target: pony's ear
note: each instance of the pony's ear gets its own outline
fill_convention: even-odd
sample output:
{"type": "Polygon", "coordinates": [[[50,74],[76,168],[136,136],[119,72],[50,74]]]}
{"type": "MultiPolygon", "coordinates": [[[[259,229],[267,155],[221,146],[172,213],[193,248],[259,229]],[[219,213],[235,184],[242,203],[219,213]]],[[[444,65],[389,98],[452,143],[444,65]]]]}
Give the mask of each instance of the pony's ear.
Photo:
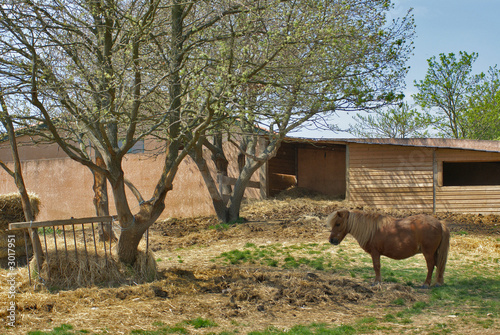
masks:
{"type": "Polygon", "coordinates": [[[337,213],[338,217],[342,218],[346,218],[348,214],[348,211],[346,210],[339,210],[337,213]]]}
{"type": "Polygon", "coordinates": [[[328,216],[326,220],[326,226],[330,228],[333,228],[331,227],[333,218],[337,215],[337,212],[336,211],[334,212],[329,215],[328,216]]]}

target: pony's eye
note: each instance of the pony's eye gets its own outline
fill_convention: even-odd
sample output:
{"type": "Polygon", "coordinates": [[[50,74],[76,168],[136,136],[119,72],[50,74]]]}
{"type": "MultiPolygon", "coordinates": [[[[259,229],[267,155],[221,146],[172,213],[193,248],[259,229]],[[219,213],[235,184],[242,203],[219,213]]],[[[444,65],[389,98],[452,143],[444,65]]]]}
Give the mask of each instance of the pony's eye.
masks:
{"type": "Polygon", "coordinates": [[[340,223],[336,223],[335,226],[338,227],[340,226],[340,223]]]}

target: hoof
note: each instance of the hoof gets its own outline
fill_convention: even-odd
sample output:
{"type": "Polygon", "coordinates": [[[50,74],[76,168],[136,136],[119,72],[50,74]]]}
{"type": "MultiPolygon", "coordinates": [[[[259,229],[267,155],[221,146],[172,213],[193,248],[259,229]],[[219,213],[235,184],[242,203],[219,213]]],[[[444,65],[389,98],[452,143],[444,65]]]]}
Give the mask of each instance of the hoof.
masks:
{"type": "Polygon", "coordinates": [[[380,286],[382,283],[378,281],[377,282],[373,282],[371,285],[372,287],[376,286],[380,286]]]}
{"type": "Polygon", "coordinates": [[[421,287],[421,289],[428,289],[431,287],[429,285],[425,284],[424,283],[421,287]]]}

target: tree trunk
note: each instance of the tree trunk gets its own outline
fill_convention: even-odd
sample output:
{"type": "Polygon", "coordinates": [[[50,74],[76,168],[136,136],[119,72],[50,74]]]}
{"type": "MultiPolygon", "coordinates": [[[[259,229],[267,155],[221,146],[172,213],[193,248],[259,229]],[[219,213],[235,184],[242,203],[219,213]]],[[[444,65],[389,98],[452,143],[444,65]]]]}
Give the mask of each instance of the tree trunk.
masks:
{"type": "Polygon", "coordinates": [[[258,162],[251,160],[247,160],[246,166],[241,170],[240,175],[234,187],[232,195],[228,204],[228,222],[234,222],[240,218],[241,203],[243,199],[246,188],[254,172],[258,170],[262,166],[264,162],[258,162]]]}
{"type": "MultiPolygon", "coordinates": [[[[202,155],[202,144],[200,140],[197,147],[189,154],[197,165],[198,169],[201,174],[211,198],[217,217],[220,221],[224,223],[228,222],[229,214],[226,204],[223,199],[223,194],[224,190],[223,187],[218,188],[207,165],[205,160],[202,155]]],[[[212,159],[216,163],[217,175],[223,175],[220,169],[224,169],[225,174],[227,177],[227,159],[225,165],[220,158],[221,156],[213,151],[214,148],[211,148],[212,152],[212,159]]]]}
{"type": "MultiPolygon", "coordinates": [[[[217,174],[226,177],[228,176],[228,167],[229,163],[225,155],[223,145],[223,141],[222,134],[216,134],[214,137],[214,142],[211,148],[212,156],[211,158],[215,165],[217,174]]],[[[229,195],[232,193],[232,189],[231,185],[226,184],[222,184],[219,190],[221,196],[225,195],[229,195]]],[[[200,151],[200,156],[202,153],[200,151]]]]}
{"type": "Polygon", "coordinates": [[[124,263],[130,265],[134,264],[137,258],[138,246],[142,238],[144,231],[138,230],[136,226],[137,222],[135,222],[129,227],[124,227],[121,233],[120,238],[118,244],[118,252],[119,260],[124,263]]]}
{"type": "MultiPolygon", "coordinates": [[[[9,141],[14,162],[14,170],[13,174],[16,185],[21,196],[21,201],[24,214],[26,221],[34,221],[35,219],[26,187],[23,178],[19,154],[17,145],[16,136],[13,124],[4,101],[3,96],[1,96],[0,101],[3,110],[5,114],[2,120],[2,122],[7,131],[9,137],[9,141]]],[[[34,253],[38,268],[39,269],[41,268],[44,256],[40,240],[36,229],[30,229],[29,233],[34,253]]]]}
{"type": "MultiPolygon", "coordinates": [[[[94,193],[94,197],[93,201],[95,208],[97,216],[109,216],[109,206],[107,190],[107,181],[104,175],[97,171],[93,171],[94,182],[93,189],[94,193]]],[[[99,239],[101,241],[116,241],[117,239],[113,231],[110,223],[99,223],[98,227],[99,239]]],[[[103,159],[100,153],[96,150],[96,165],[105,169],[106,167],[103,159]]]]}

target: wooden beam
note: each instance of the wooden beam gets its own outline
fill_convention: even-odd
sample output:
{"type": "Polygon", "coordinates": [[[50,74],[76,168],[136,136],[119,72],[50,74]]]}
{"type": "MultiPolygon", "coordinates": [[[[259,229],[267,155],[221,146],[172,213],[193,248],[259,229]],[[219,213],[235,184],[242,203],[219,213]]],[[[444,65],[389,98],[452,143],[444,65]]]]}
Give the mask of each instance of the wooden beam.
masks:
{"type": "Polygon", "coordinates": [[[9,223],[9,230],[16,230],[28,228],[35,228],[57,226],[62,226],[76,224],[92,223],[101,222],[112,222],[115,217],[111,216],[101,216],[103,217],[98,217],[74,218],[63,220],[42,221],[34,222],[27,222],[9,223]]]}
{"type": "MultiPolygon", "coordinates": [[[[220,179],[219,182],[226,185],[230,185],[234,186],[236,183],[237,179],[235,178],[224,176],[219,176],[220,179]]],[[[260,190],[260,182],[256,181],[249,181],[247,187],[254,188],[259,188],[260,190]]]]}

